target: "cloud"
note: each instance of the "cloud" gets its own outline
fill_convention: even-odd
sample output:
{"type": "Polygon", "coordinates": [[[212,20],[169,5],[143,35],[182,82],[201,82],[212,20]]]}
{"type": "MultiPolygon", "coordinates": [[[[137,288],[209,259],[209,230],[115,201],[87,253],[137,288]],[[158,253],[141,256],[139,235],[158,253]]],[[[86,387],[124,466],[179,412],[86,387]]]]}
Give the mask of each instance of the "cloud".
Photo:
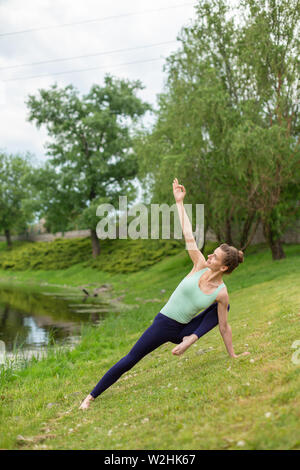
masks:
{"type": "MultiPolygon", "coordinates": [[[[45,0],[37,4],[34,0],[11,0],[0,2],[1,32],[6,33],[45,27],[51,28],[13,35],[0,36],[0,67],[29,63],[131,48],[167,41],[175,41],[180,30],[194,15],[194,7],[190,5],[184,7],[145,13],[146,10],[152,10],[181,4],[180,0],[154,0],[150,3],[145,0],[133,0],[126,2],[119,0],[113,2],[106,0],[83,0],[75,2],[70,0],[45,0]],[[75,22],[83,22],[92,19],[107,18],[112,16],[116,18],[75,25],[54,28],[50,26],[75,22]],[[122,16],[136,12],[145,12],[129,16],[122,16]]],[[[42,161],[45,153],[44,146],[47,136],[43,129],[37,130],[33,124],[26,121],[27,110],[25,104],[28,94],[36,94],[39,88],[47,88],[54,82],[63,87],[71,83],[82,93],[87,93],[94,83],[102,84],[105,73],[110,73],[115,76],[132,80],[140,79],[146,88],[139,93],[142,99],[155,104],[157,94],[162,91],[164,75],[162,70],[164,59],[156,60],[167,56],[178,47],[175,43],[160,46],[69,60],[5,70],[0,70],[0,146],[9,152],[22,151],[31,151],[42,161]],[[25,77],[44,75],[51,75],[46,77],[27,79],[25,77]],[[95,68],[96,69],[78,72],[75,70],[95,68]],[[71,72],[55,76],[56,72],[71,72]],[[5,81],[19,77],[19,81],[5,81]]]]}

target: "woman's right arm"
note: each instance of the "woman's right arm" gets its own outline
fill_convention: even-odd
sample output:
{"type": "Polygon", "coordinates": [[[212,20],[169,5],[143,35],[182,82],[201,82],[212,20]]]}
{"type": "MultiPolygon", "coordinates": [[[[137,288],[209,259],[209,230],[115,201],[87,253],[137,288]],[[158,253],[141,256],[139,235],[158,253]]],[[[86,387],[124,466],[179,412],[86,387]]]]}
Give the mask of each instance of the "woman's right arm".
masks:
{"type": "Polygon", "coordinates": [[[232,337],[232,333],[231,328],[227,321],[228,315],[228,310],[229,298],[225,289],[224,292],[220,292],[219,296],[217,297],[218,307],[218,321],[220,333],[222,337],[228,353],[230,357],[237,358],[246,355],[251,354],[247,351],[242,353],[238,355],[235,354],[233,346],[232,337]]]}
{"type": "Polygon", "coordinates": [[[197,269],[200,269],[204,266],[206,266],[206,262],[205,258],[201,252],[198,248],[192,231],[192,226],[188,216],[184,207],[183,200],[185,196],[186,191],[183,185],[179,185],[177,178],[175,178],[173,182],[173,192],[176,203],[177,208],[180,222],[185,240],[188,253],[197,269]]]}

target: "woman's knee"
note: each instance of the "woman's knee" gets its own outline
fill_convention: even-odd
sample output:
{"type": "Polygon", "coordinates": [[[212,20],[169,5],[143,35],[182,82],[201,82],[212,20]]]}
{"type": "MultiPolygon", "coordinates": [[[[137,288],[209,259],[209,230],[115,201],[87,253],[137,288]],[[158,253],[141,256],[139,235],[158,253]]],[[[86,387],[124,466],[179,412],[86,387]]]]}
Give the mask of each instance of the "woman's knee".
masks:
{"type": "Polygon", "coordinates": [[[135,355],[130,352],[120,360],[118,364],[123,371],[125,372],[131,369],[139,360],[139,358],[135,355]]]}

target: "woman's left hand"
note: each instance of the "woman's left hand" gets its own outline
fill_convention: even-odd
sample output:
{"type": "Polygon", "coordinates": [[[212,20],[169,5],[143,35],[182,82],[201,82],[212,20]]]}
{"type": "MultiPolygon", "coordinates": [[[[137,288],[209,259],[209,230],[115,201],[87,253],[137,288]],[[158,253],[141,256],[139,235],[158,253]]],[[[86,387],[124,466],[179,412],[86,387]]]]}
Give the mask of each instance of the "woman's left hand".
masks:
{"type": "Polygon", "coordinates": [[[180,185],[177,178],[174,178],[173,183],[173,194],[176,202],[182,202],[186,194],[186,191],[183,185],[180,185]]]}

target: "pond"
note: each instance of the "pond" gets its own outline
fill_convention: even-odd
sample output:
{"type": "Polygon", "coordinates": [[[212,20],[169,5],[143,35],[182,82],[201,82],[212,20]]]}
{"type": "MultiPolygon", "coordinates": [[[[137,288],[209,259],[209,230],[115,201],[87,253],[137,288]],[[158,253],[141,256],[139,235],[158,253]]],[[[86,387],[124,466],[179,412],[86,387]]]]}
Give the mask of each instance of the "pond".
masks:
{"type": "Polygon", "coordinates": [[[43,351],[49,344],[72,345],[79,341],[82,325],[87,323],[97,325],[114,307],[107,299],[105,292],[110,289],[109,285],[103,285],[95,294],[95,289],[78,288],[73,290],[46,288],[39,291],[32,291],[16,286],[0,285],[0,338],[2,354],[4,349],[7,355],[12,355],[17,351],[21,351],[26,356],[30,356],[34,352],[43,351]]]}

